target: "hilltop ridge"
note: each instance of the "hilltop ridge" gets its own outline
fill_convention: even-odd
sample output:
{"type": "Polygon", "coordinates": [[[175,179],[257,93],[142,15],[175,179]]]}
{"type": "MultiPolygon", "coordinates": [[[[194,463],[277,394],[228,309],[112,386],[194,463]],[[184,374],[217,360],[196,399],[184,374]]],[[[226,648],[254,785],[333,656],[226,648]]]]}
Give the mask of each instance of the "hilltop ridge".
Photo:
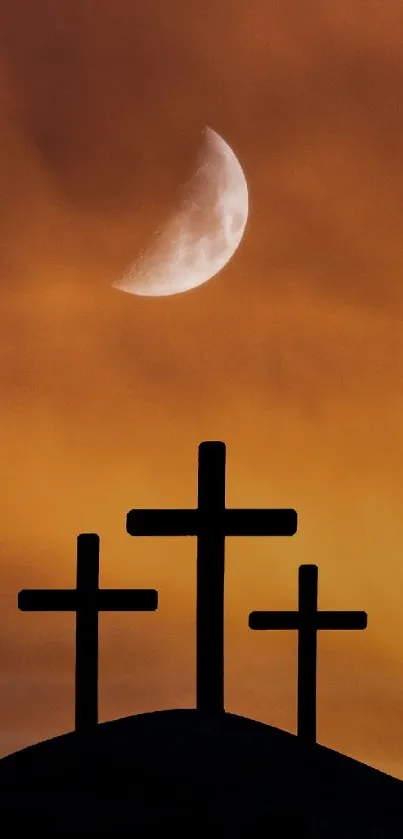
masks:
{"type": "Polygon", "coordinates": [[[246,837],[264,829],[264,836],[279,835],[277,831],[293,829],[295,835],[316,839],[335,836],[391,839],[401,835],[401,814],[403,810],[403,782],[321,745],[304,746],[295,735],[250,719],[228,713],[212,716],[193,709],[151,712],[99,724],[94,734],[84,737],[72,732],[26,748],[0,760],[0,781],[3,821],[25,831],[63,837],[82,835],[110,837],[164,835],[165,829],[182,836],[200,836],[208,830],[220,830],[223,836],[246,837]]]}

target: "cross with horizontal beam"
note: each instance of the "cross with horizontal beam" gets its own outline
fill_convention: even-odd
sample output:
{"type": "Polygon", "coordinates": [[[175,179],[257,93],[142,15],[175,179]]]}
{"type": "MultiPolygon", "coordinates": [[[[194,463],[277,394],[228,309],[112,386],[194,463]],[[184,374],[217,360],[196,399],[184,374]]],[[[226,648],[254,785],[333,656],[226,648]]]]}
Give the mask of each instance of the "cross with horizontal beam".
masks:
{"type": "Polygon", "coordinates": [[[219,441],[205,441],[200,444],[198,452],[198,505],[196,509],[133,509],[127,515],[126,529],[131,536],[197,536],[197,602],[196,633],[197,709],[210,713],[220,713],[224,711],[224,549],[226,536],[290,536],[295,534],[297,529],[297,515],[294,509],[227,509],[225,505],[225,474],[226,448],[224,443],[219,441]]]}
{"type": "Polygon", "coordinates": [[[298,736],[309,745],[316,743],[316,726],[317,630],[361,630],[367,628],[367,613],[363,611],[317,611],[318,569],[317,565],[307,564],[299,566],[299,600],[298,611],[254,611],[249,614],[249,627],[254,630],[298,630],[298,682],[297,727],[298,736]]]}
{"type": "Polygon", "coordinates": [[[21,590],[18,595],[18,608],[23,611],[76,611],[75,703],[75,730],[79,733],[89,733],[97,727],[98,719],[98,611],[156,611],[158,604],[158,592],[153,589],[99,589],[99,535],[92,533],[83,533],[77,537],[77,589],[47,589],[21,590]]]}

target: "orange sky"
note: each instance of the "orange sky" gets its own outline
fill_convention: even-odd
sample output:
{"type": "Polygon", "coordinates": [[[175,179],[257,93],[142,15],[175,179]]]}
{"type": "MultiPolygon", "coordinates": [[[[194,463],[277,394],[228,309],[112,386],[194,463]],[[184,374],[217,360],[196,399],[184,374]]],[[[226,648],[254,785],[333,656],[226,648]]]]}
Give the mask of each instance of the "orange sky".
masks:
{"type": "Polygon", "coordinates": [[[319,634],[318,741],[403,778],[402,488],[403,484],[402,378],[403,260],[403,10],[398,0],[325,0],[196,0],[136,0],[69,0],[8,3],[0,2],[1,207],[0,211],[2,446],[0,717],[0,754],[70,729],[73,724],[74,617],[18,613],[16,599],[19,588],[74,585],[76,533],[95,530],[101,537],[101,585],[159,588],[161,609],[156,613],[100,616],[100,717],[107,719],[139,711],[194,705],[195,544],[182,539],[133,539],[125,533],[125,514],[132,506],[194,506],[196,499],[197,445],[206,438],[227,442],[227,503],[232,506],[294,506],[299,514],[299,533],[292,539],[228,539],[226,603],[226,708],[295,731],[296,636],[292,633],[251,633],[246,624],[251,609],[292,609],[296,606],[298,565],[307,561],[319,564],[319,607],[325,609],[366,609],[370,620],[367,631],[319,634]],[[188,175],[205,125],[211,125],[233,148],[245,169],[250,191],[250,216],[242,246],[226,269],[208,284],[181,296],[160,299],[132,297],[110,287],[166,215],[188,175]]]}

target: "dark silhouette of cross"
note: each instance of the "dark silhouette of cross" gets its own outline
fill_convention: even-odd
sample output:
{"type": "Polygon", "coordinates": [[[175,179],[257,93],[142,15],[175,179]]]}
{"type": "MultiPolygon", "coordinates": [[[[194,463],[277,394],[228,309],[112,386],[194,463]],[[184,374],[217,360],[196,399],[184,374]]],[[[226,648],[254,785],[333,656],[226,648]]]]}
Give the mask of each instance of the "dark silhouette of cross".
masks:
{"type": "Polygon", "coordinates": [[[18,595],[18,608],[23,611],[76,611],[76,652],[75,675],[75,730],[80,733],[88,733],[94,730],[98,722],[98,611],[155,611],[158,605],[158,592],[153,589],[99,589],[99,535],[91,533],[79,534],[77,541],[77,589],[53,589],[21,590],[18,595]]]}
{"type": "Polygon", "coordinates": [[[198,505],[196,509],[133,509],[127,515],[127,532],[133,536],[197,536],[197,637],[196,641],[197,697],[197,709],[210,713],[220,713],[224,711],[224,550],[225,536],[290,536],[295,534],[297,529],[297,515],[294,509],[226,509],[225,504],[225,470],[226,450],[225,443],[218,441],[207,441],[200,444],[198,458],[198,505]]]}
{"type": "Polygon", "coordinates": [[[249,627],[254,630],[298,630],[298,692],[297,715],[297,734],[306,744],[316,744],[316,688],[317,666],[317,630],[363,629],[367,628],[367,613],[363,611],[317,611],[318,566],[307,564],[299,566],[299,600],[298,611],[254,611],[249,614],[249,627]]]}

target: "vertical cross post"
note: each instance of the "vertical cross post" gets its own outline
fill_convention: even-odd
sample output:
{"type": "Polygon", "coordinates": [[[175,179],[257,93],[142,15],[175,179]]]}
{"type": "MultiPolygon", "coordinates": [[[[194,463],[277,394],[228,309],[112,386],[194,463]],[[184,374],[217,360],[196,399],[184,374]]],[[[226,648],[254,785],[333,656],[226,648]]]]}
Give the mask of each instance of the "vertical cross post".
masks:
{"type": "Polygon", "coordinates": [[[77,541],[77,582],[76,589],[20,590],[18,597],[18,608],[23,611],[71,611],[76,613],[75,699],[75,731],[80,734],[90,734],[95,730],[98,720],[98,611],[153,611],[157,609],[158,601],[158,592],[153,589],[99,589],[99,535],[91,533],[79,534],[77,541]]]}
{"type": "Polygon", "coordinates": [[[298,611],[257,611],[249,613],[249,627],[254,630],[298,630],[297,721],[297,734],[304,743],[311,745],[316,744],[317,668],[317,630],[338,630],[347,629],[352,630],[365,629],[367,625],[367,614],[362,611],[318,611],[317,606],[318,582],[318,566],[306,564],[299,567],[299,582],[298,611]]]}
{"type": "Polygon", "coordinates": [[[224,444],[217,443],[208,447],[200,447],[198,465],[198,507],[200,519],[197,548],[197,645],[196,653],[197,665],[197,681],[196,685],[197,707],[212,713],[222,712],[224,708],[224,555],[225,533],[223,525],[225,506],[225,467],[226,453],[224,444]]]}
{"type": "Polygon", "coordinates": [[[219,714],[224,712],[224,551],[225,536],[293,536],[297,529],[297,512],[292,509],[228,509],[225,505],[225,473],[226,447],[222,441],[205,441],[199,445],[198,470],[198,505],[196,509],[185,510],[165,509],[133,509],[128,512],[126,527],[131,536],[197,536],[197,627],[196,650],[197,672],[197,709],[204,712],[219,714]]]}
{"type": "Polygon", "coordinates": [[[77,573],[76,646],[75,685],[75,729],[79,732],[91,730],[98,724],[98,637],[99,633],[98,608],[99,576],[99,538],[97,534],[84,533],[79,535],[77,539],[77,573]]]}
{"type": "Polygon", "coordinates": [[[298,602],[299,618],[298,649],[297,704],[297,729],[298,735],[308,742],[316,742],[316,714],[317,692],[317,625],[314,621],[317,611],[318,583],[318,568],[313,564],[299,567],[299,581],[298,602]]]}

